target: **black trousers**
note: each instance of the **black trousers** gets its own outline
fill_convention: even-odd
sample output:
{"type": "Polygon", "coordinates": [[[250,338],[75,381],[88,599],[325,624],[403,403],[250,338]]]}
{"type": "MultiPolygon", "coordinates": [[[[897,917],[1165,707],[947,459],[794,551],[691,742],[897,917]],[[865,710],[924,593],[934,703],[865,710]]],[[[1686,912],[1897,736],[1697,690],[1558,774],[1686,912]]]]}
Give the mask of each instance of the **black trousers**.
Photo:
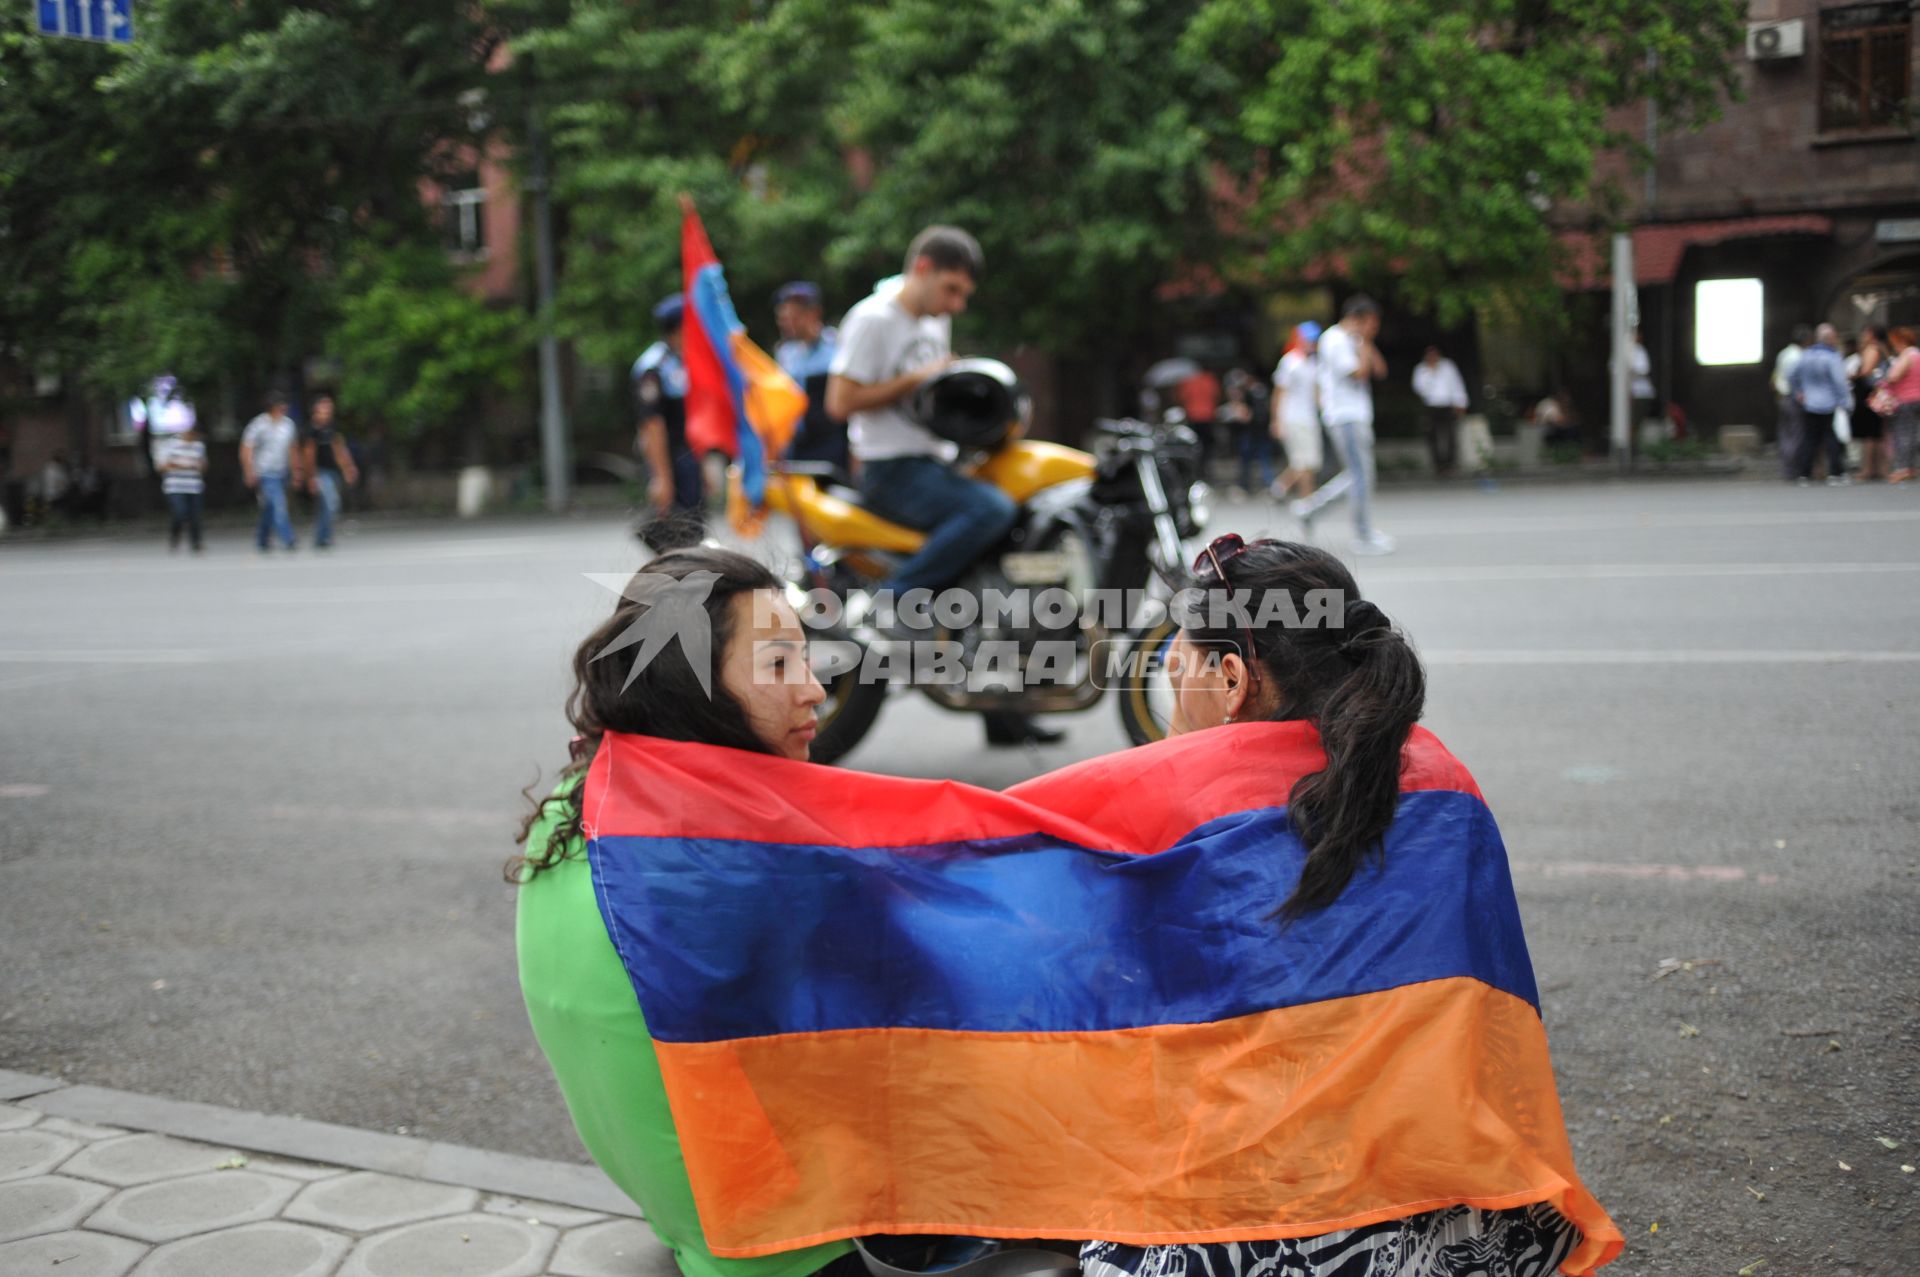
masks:
{"type": "Polygon", "coordinates": [[[1846,475],[1846,451],[1834,432],[1832,411],[1821,413],[1802,411],[1803,427],[1794,459],[1794,478],[1811,478],[1815,454],[1819,449],[1824,448],[1827,456],[1829,477],[1837,477],[1846,475]]]}
{"type": "Polygon", "coordinates": [[[1455,466],[1458,416],[1452,407],[1429,407],[1426,411],[1430,450],[1436,473],[1449,473],[1455,466]]]}

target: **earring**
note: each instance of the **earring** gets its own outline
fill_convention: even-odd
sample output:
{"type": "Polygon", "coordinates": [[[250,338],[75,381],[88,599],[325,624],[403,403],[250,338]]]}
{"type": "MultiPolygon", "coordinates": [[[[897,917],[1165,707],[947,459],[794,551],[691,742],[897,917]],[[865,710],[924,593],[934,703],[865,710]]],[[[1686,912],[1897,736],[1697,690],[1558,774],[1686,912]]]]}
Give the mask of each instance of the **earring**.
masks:
{"type": "Polygon", "coordinates": [[[1235,715],[1229,711],[1224,717],[1223,723],[1230,724],[1235,721],[1235,715]]]}

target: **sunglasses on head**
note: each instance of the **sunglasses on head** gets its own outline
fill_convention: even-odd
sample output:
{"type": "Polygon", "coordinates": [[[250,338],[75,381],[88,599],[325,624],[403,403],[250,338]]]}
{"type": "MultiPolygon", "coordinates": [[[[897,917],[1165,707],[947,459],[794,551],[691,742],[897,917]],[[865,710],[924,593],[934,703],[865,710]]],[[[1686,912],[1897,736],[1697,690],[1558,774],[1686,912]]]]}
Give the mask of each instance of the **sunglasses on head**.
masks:
{"type": "MultiPolygon", "coordinates": [[[[1249,544],[1240,534],[1228,533],[1214,538],[1193,561],[1192,572],[1198,581],[1209,566],[1220,585],[1232,589],[1225,566],[1254,546],[1274,544],[1272,539],[1261,539],[1249,544]]],[[[1242,624],[1244,648],[1241,654],[1248,671],[1250,685],[1257,688],[1259,679],[1257,655],[1250,626],[1242,624]]]]}

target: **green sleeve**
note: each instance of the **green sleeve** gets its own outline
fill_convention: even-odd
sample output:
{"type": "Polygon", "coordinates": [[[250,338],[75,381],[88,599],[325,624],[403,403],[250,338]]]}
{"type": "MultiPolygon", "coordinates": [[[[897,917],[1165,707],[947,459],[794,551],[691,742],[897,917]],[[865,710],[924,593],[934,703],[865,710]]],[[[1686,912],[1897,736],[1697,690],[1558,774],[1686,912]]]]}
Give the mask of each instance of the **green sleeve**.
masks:
{"type": "MultiPolygon", "coordinates": [[[[805,1277],[852,1248],[846,1243],[833,1243],[756,1259],[725,1259],[714,1256],[706,1246],[653,1046],[632,985],[605,929],[583,848],[576,844],[574,855],[543,871],[519,888],[517,940],[521,984],[533,1031],[555,1074],[580,1139],[599,1166],[633,1200],[686,1277],[805,1277]]],[[[531,830],[530,846],[543,846],[551,823],[545,818],[531,830]]]]}

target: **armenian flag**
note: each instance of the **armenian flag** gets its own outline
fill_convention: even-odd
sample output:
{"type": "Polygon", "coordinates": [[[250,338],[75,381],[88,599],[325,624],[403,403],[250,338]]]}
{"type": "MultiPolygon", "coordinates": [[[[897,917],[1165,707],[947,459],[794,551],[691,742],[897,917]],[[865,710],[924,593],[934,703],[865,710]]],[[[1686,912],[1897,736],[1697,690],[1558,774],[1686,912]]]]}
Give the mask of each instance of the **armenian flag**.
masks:
{"type": "Polygon", "coordinates": [[[1296,884],[1305,856],[1283,804],[1295,780],[1325,765],[1316,732],[1304,723],[1223,726],[1089,761],[998,794],[966,785],[855,774],[699,744],[609,734],[584,782],[588,858],[603,917],[650,1029],[708,1245],[720,1256],[752,1257],[848,1236],[897,1232],[1105,1240],[1141,1244],[1307,1237],[1460,1204],[1496,1210],[1549,1202],[1583,1234],[1563,1272],[1583,1275],[1620,1252],[1622,1237],[1574,1172],[1503,844],[1474,780],[1431,734],[1416,728],[1405,752],[1398,815],[1383,845],[1334,904],[1284,927],[1272,914],[1296,884]]]}
{"type": "Polygon", "coordinates": [[[688,443],[699,454],[717,450],[737,459],[746,496],[757,507],[764,504],[768,452],[778,457],[787,447],[807,406],[805,392],[748,337],[732,303],[723,271],[691,199],[683,199],[682,264],[686,306],[683,321],[683,359],[687,369],[686,422],[688,443]]]}

